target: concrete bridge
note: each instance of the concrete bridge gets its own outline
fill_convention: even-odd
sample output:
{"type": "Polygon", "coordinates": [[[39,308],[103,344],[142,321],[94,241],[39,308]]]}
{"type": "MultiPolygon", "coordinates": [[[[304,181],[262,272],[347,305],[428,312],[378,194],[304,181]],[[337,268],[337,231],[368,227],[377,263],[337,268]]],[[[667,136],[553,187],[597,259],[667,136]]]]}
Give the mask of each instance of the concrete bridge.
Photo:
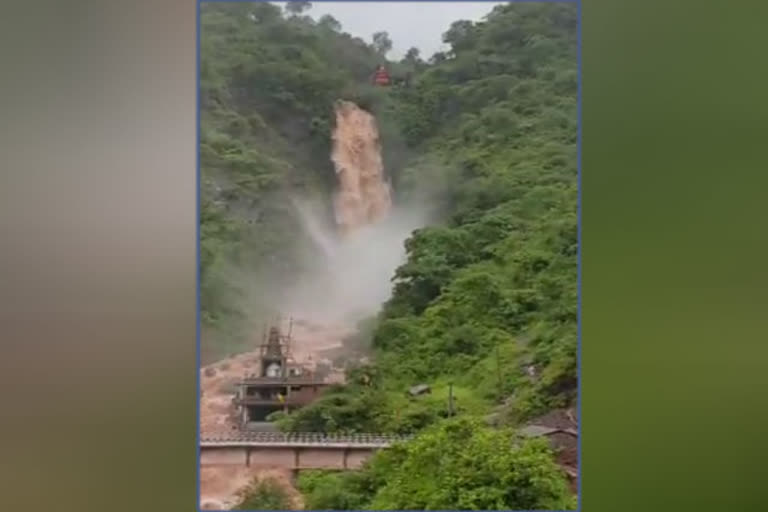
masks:
{"type": "Polygon", "coordinates": [[[221,434],[202,433],[200,444],[200,466],[233,465],[251,467],[280,468],[294,470],[317,469],[358,469],[377,450],[388,447],[396,442],[407,441],[411,437],[376,434],[363,434],[341,435],[311,433],[230,432],[221,434]]]}

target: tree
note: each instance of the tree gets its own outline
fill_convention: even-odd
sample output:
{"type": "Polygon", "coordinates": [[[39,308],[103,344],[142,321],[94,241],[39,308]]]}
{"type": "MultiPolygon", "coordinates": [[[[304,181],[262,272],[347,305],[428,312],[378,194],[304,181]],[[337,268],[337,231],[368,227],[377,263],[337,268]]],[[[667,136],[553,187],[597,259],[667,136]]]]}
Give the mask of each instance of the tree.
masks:
{"type": "Polygon", "coordinates": [[[385,31],[380,31],[373,34],[372,38],[373,42],[373,46],[376,52],[383,56],[385,56],[392,48],[393,43],[390,38],[388,33],[385,31]]]}
{"type": "Polygon", "coordinates": [[[407,51],[403,59],[404,62],[409,63],[415,64],[416,63],[421,62],[420,55],[420,50],[415,47],[410,47],[407,51]]]}
{"type": "Polygon", "coordinates": [[[312,7],[311,2],[307,1],[287,1],[285,8],[287,12],[294,16],[297,16],[312,7]]]}
{"type": "Polygon", "coordinates": [[[428,62],[431,64],[439,64],[447,60],[447,56],[445,52],[435,52],[428,62]]]}
{"type": "Polygon", "coordinates": [[[419,60],[420,58],[420,51],[419,49],[415,47],[410,47],[412,48],[409,48],[405,55],[405,60],[414,61],[419,60]]]}
{"type": "MultiPolygon", "coordinates": [[[[388,464],[383,485],[378,490],[369,508],[379,510],[567,510],[574,504],[561,471],[554,461],[546,441],[539,439],[521,441],[516,439],[512,431],[491,429],[473,421],[460,419],[445,422],[427,430],[412,441],[403,446],[404,456],[388,464]]],[[[380,462],[378,453],[372,460],[372,470],[380,462]]]]}
{"type": "Polygon", "coordinates": [[[452,23],[447,31],[442,35],[443,42],[450,44],[454,53],[462,49],[469,47],[469,37],[473,31],[474,25],[472,21],[466,20],[459,20],[452,23]]]}
{"type": "Polygon", "coordinates": [[[243,494],[241,503],[236,508],[236,510],[288,510],[292,508],[291,500],[286,491],[279,482],[270,478],[262,480],[254,481],[243,494]]]}
{"type": "Polygon", "coordinates": [[[328,14],[321,16],[318,22],[319,26],[329,29],[335,32],[340,32],[342,28],[341,23],[332,16],[328,14]]]}
{"type": "Polygon", "coordinates": [[[340,433],[369,432],[386,430],[391,413],[387,395],[380,391],[360,385],[353,385],[342,388],[328,390],[322,397],[308,405],[288,415],[275,418],[281,430],[299,432],[319,432],[340,433]]]}
{"type": "Polygon", "coordinates": [[[305,510],[362,510],[370,500],[369,482],[370,478],[365,472],[331,472],[319,470],[309,470],[300,474],[297,483],[298,487],[305,499],[305,510]]]}
{"type": "Polygon", "coordinates": [[[249,18],[256,23],[262,23],[277,20],[280,16],[281,12],[279,7],[265,2],[261,3],[255,3],[249,6],[251,7],[250,11],[249,18]]]}

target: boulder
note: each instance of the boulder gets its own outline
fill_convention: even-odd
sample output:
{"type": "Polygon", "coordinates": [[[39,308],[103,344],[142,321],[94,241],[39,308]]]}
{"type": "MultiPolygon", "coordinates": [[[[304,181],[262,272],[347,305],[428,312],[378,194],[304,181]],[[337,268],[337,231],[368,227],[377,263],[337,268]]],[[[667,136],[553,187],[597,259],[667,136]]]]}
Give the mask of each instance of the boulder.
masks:
{"type": "Polygon", "coordinates": [[[417,396],[431,393],[431,389],[429,385],[425,384],[421,384],[411,387],[409,390],[409,394],[412,396],[417,396]]]}

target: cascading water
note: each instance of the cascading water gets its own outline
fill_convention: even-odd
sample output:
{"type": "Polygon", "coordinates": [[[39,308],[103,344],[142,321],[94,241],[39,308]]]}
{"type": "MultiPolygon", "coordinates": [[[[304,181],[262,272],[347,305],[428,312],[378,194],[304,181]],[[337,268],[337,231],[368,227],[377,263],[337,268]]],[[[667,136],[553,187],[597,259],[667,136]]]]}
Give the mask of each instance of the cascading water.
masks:
{"type": "Polygon", "coordinates": [[[332,259],[336,253],[337,241],[318,220],[317,212],[306,203],[294,198],[293,204],[299,215],[300,220],[312,242],[321,250],[326,260],[332,259]]]}
{"type": "Polygon", "coordinates": [[[374,117],[351,102],[339,101],[336,105],[336,126],[333,135],[334,146],[332,156],[338,180],[338,189],[334,204],[337,225],[343,235],[383,219],[390,213],[392,203],[390,186],[385,178],[377,125],[374,117]]]}
{"type": "MultiPolygon", "coordinates": [[[[323,221],[322,209],[318,205],[294,199],[294,204],[305,234],[319,250],[307,252],[307,267],[313,269],[299,277],[297,287],[285,290],[278,287],[264,289],[279,310],[294,319],[292,326],[292,352],[295,359],[311,369],[327,349],[339,349],[342,339],[355,331],[355,321],[376,313],[391,293],[391,276],[404,257],[403,242],[422,221],[421,216],[393,210],[391,189],[385,177],[376,123],[373,116],[349,102],[339,102],[336,106],[336,128],[333,135],[334,146],[331,158],[335,165],[338,184],[333,203],[337,225],[323,221]]],[[[201,429],[214,431],[231,430],[233,426],[232,394],[223,391],[225,383],[235,382],[245,372],[252,371],[257,351],[236,356],[227,360],[227,369],[218,364],[212,378],[202,368],[201,429]]],[[[226,473],[220,468],[207,468],[201,475],[201,498],[224,508],[225,499],[233,499],[247,483],[242,474],[226,473]]],[[[337,369],[332,374],[336,380],[343,380],[343,371],[337,369]]]]}
{"type": "Polygon", "coordinates": [[[302,278],[298,287],[289,291],[283,309],[298,317],[329,325],[354,325],[355,321],[377,312],[391,294],[391,277],[404,258],[403,242],[420,223],[420,217],[393,210],[392,191],[385,174],[376,118],[350,101],[338,101],[335,106],[335,125],[331,158],[336,170],[337,186],[333,201],[336,224],[323,223],[319,210],[297,200],[295,204],[306,233],[325,257],[323,261],[310,261],[315,271],[302,278]]]}

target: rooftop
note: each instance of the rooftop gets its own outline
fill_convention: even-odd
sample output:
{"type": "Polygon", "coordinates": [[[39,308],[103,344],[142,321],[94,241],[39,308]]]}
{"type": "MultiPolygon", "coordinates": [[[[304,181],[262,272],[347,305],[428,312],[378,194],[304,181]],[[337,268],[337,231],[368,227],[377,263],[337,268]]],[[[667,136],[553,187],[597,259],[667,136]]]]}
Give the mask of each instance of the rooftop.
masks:
{"type": "Polygon", "coordinates": [[[265,385],[292,385],[315,386],[326,386],[330,384],[325,381],[304,376],[269,377],[252,376],[243,378],[239,385],[242,386],[265,385]]]}

